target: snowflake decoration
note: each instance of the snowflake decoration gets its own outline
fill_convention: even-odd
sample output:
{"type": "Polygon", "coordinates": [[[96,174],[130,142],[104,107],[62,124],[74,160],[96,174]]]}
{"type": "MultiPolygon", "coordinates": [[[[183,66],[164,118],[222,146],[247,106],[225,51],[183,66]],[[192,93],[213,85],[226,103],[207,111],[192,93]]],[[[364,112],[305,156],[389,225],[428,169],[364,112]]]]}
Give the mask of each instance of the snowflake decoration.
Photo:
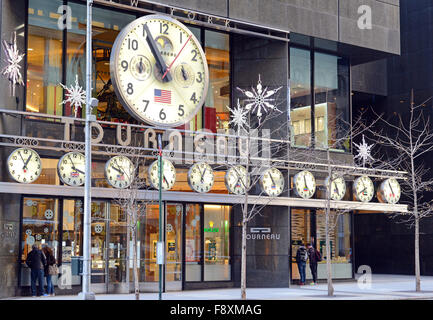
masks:
{"type": "Polygon", "coordinates": [[[231,114],[232,118],[233,119],[229,121],[229,124],[233,124],[237,126],[238,129],[245,128],[249,128],[249,126],[247,122],[247,118],[248,110],[242,108],[240,104],[238,99],[237,103],[237,107],[231,108],[227,106],[231,114]]]}
{"type": "Polygon", "coordinates": [[[3,39],[3,44],[5,52],[6,57],[5,61],[7,65],[2,71],[2,75],[6,75],[11,84],[12,90],[12,95],[15,96],[15,87],[17,84],[24,85],[24,84],[20,70],[21,66],[18,64],[22,61],[25,54],[20,54],[16,42],[16,32],[13,33],[13,38],[10,43],[4,40],[3,39]]]}
{"type": "Polygon", "coordinates": [[[282,87],[272,90],[268,90],[268,88],[263,88],[261,81],[260,74],[259,75],[259,79],[256,88],[251,87],[251,91],[244,90],[236,88],[248,97],[244,100],[248,103],[245,106],[245,110],[257,113],[257,117],[259,121],[259,125],[261,124],[263,113],[265,113],[269,110],[274,110],[276,106],[272,103],[274,103],[276,99],[271,97],[278,92],[282,87]]]}
{"type": "Polygon", "coordinates": [[[362,143],[360,144],[352,143],[357,147],[358,151],[358,153],[359,154],[355,155],[354,159],[361,159],[363,164],[363,167],[365,167],[366,162],[370,161],[374,161],[374,159],[371,155],[371,150],[374,145],[368,145],[365,141],[364,134],[362,137],[362,143]]]}
{"type": "Polygon", "coordinates": [[[78,75],[76,75],[75,84],[75,86],[66,87],[66,86],[60,83],[60,84],[66,91],[66,95],[65,93],[66,100],[63,101],[59,104],[65,104],[69,102],[74,109],[75,115],[75,117],[77,117],[78,109],[83,107],[81,106],[86,103],[86,93],[80,85],[79,87],[78,80],[78,75]]]}

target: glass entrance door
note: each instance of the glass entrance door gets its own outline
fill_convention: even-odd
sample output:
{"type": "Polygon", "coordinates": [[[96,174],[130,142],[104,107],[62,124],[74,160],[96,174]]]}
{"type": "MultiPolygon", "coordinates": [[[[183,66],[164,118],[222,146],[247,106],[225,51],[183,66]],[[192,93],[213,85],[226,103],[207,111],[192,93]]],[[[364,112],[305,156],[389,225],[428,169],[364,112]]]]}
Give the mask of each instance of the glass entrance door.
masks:
{"type": "Polygon", "coordinates": [[[182,228],[183,208],[183,204],[167,203],[166,207],[165,232],[166,251],[165,272],[165,291],[172,291],[182,290],[182,260],[183,256],[182,247],[182,228]]]}

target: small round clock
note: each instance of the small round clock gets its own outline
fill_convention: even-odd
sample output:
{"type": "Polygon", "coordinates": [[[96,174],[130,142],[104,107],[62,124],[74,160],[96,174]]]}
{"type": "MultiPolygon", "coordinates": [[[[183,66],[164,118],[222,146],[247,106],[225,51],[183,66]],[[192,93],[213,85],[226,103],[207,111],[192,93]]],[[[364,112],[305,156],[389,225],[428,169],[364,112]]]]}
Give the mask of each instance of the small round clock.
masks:
{"type": "MultiPolygon", "coordinates": [[[[346,184],[344,178],[340,176],[341,177],[334,177],[331,182],[330,195],[330,199],[337,201],[338,201],[342,200],[345,195],[346,191],[346,184]]],[[[328,176],[325,180],[325,185],[328,190],[329,187],[330,178],[328,176]]]]}
{"type": "Polygon", "coordinates": [[[134,171],[135,173],[134,165],[130,159],[124,156],[116,156],[106,161],[105,171],[105,175],[107,180],[109,184],[115,188],[119,188],[122,189],[126,188],[130,186],[134,178],[134,171]]]}
{"type": "Polygon", "coordinates": [[[202,163],[197,163],[192,166],[191,167],[188,172],[188,182],[191,188],[195,191],[201,193],[205,193],[211,190],[214,183],[214,175],[212,167],[208,164],[204,162],[200,162],[202,163]]]}
{"type": "Polygon", "coordinates": [[[110,70],[112,82],[117,96],[123,106],[137,119],[153,125],[175,127],[183,124],[190,120],[198,111],[204,102],[208,90],[209,80],[209,74],[207,60],[200,43],[188,28],[178,21],[170,17],[162,15],[148,15],[135,20],[127,25],[119,34],[114,43],[110,59],[110,70]]]}
{"type": "Polygon", "coordinates": [[[41,160],[37,152],[32,149],[28,148],[18,148],[11,153],[8,158],[7,161],[8,170],[12,178],[16,181],[22,183],[31,183],[35,181],[40,175],[42,170],[42,165],[41,160]]]}
{"type": "Polygon", "coordinates": [[[62,156],[59,161],[57,166],[58,174],[60,178],[63,183],[72,186],[80,186],[84,184],[85,178],[85,157],[82,153],[76,152],[69,152],[62,156]]]}
{"type": "Polygon", "coordinates": [[[366,202],[368,202],[372,200],[374,193],[374,185],[372,181],[368,176],[365,175],[360,177],[356,178],[353,184],[354,194],[355,199],[359,201],[366,202]]]}
{"type": "Polygon", "coordinates": [[[401,189],[400,185],[396,179],[394,178],[390,178],[385,180],[381,183],[381,184],[379,189],[377,193],[378,200],[383,203],[386,202],[392,204],[394,204],[398,202],[400,198],[401,194],[401,189]]]}
{"type": "Polygon", "coordinates": [[[269,196],[278,196],[283,192],[285,183],[284,182],[284,177],[280,170],[276,168],[270,168],[265,171],[262,175],[260,179],[260,184],[263,191],[264,192],[269,196]]]}
{"type": "MultiPolygon", "coordinates": [[[[163,158],[162,161],[162,190],[167,190],[171,189],[174,185],[176,180],[176,172],[175,168],[172,163],[168,160],[163,158]]],[[[159,190],[159,160],[155,160],[148,168],[148,174],[151,186],[155,189],[159,190]]]]}
{"type": "Polygon", "coordinates": [[[310,198],[314,195],[316,188],[316,182],[314,177],[312,173],[304,170],[298,173],[294,176],[294,182],[295,186],[294,190],[297,195],[305,199],[309,199],[310,198]]]}
{"type": "Polygon", "coordinates": [[[226,187],[230,193],[239,195],[246,193],[250,185],[250,179],[249,175],[244,166],[240,165],[236,165],[229,168],[225,175],[225,183],[226,187]]]}

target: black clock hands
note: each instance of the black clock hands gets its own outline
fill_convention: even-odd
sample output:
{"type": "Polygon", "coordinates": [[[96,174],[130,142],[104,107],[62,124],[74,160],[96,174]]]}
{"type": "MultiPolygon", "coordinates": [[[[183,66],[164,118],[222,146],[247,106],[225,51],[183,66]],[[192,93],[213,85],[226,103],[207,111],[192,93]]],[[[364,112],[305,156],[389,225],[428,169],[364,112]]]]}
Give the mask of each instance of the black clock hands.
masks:
{"type": "Polygon", "coordinates": [[[273,186],[276,186],[276,184],[273,178],[271,173],[269,173],[269,175],[273,184],[273,186]]]}
{"type": "Polygon", "coordinates": [[[388,179],[388,184],[394,197],[395,197],[395,194],[391,185],[388,179]]]}
{"type": "Polygon", "coordinates": [[[182,76],[185,81],[188,79],[188,75],[186,71],[183,66],[182,64],[181,68],[182,76]]]}
{"type": "Polygon", "coordinates": [[[333,181],[336,191],[337,191],[337,195],[341,194],[340,193],[336,182],[334,181],[333,181]]]}
{"type": "Polygon", "coordinates": [[[69,156],[68,157],[71,162],[72,166],[71,168],[77,172],[84,174],[85,174],[84,172],[76,168],[74,163],[73,162],[72,158],[69,156]]]}
{"type": "Polygon", "coordinates": [[[17,153],[20,155],[20,156],[24,165],[23,168],[24,170],[26,166],[26,165],[24,160],[20,152],[17,153]]]}
{"type": "Polygon", "coordinates": [[[153,55],[160,69],[161,74],[163,74],[166,76],[161,79],[166,79],[167,83],[168,82],[172,81],[172,77],[168,70],[167,66],[160,52],[159,51],[156,43],[152,36],[147,24],[144,24],[144,28],[146,32],[146,40],[153,55]]]}
{"type": "Polygon", "coordinates": [[[304,174],[304,183],[305,187],[307,190],[308,192],[309,190],[306,180],[306,177],[304,174]]]}
{"type": "Polygon", "coordinates": [[[206,166],[204,170],[202,174],[201,172],[201,182],[204,183],[204,178],[203,180],[204,176],[204,175],[207,169],[207,168],[206,166]]]}

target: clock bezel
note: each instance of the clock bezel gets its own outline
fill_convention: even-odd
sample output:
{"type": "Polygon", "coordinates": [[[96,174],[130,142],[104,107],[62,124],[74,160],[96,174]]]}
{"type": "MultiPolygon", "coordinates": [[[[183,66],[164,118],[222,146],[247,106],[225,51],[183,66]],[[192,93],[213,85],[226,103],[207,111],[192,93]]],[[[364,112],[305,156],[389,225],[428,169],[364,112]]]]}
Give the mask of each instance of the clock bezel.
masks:
{"type": "Polygon", "coordinates": [[[131,115],[136,119],[154,126],[167,127],[178,127],[190,121],[198,112],[204,103],[205,102],[209,87],[209,71],[206,56],[200,42],[190,30],[187,26],[177,20],[165,15],[159,14],[153,14],[141,17],[133,21],[123,28],[116,38],[112,48],[112,51],[110,57],[110,75],[115,93],[121,104],[126,110],[131,115]],[[147,119],[136,111],[133,107],[129,105],[120,84],[118,71],[116,67],[118,65],[119,57],[119,52],[124,39],[131,29],[133,29],[137,25],[153,19],[165,20],[171,23],[175,24],[189,35],[192,35],[191,41],[192,39],[196,44],[203,61],[204,69],[204,80],[205,82],[202,96],[194,111],[186,118],[175,123],[162,123],[151,119],[147,119]]]}
{"type": "Polygon", "coordinates": [[[313,174],[309,171],[308,170],[304,170],[302,171],[297,173],[294,177],[294,184],[295,186],[294,191],[296,195],[304,199],[311,199],[314,195],[316,192],[317,188],[317,184],[316,179],[313,174]],[[314,180],[314,191],[311,196],[308,196],[306,197],[298,193],[297,187],[298,181],[298,179],[302,173],[307,173],[311,174],[314,180]]]}
{"type": "Polygon", "coordinates": [[[368,175],[364,175],[355,179],[353,183],[353,193],[354,197],[357,201],[366,203],[371,202],[374,196],[374,184],[370,177],[368,175]],[[372,196],[367,200],[361,200],[358,196],[358,194],[356,190],[356,186],[359,180],[360,181],[362,177],[366,177],[370,180],[373,187],[373,189],[372,196]]]}
{"type": "MultiPolygon", "coordinates": [[[[158,166],[158,161],[159,161],[158,159],[154,161],[149,165],[147,173],[148,173],[148,179],[152,188],[158,190],[160,190],[154,184],[151,177],[151,170],[154,165],[157,166],[158,166]]],[[[176,181],[176,169],[171,161],[165,158],[161,158],[163,162],[165,161],[170,163],[174,170],[174,180],[173,185],[168,189],[163,189],[165,188],[161,189],[165,191],[171,190],[171,188],[175,185],[176,181]]],[[[164,170],[165,167],[163,163],[163,170],[164,170]]]]}
{"type": "Polygon", "coordinates": [[[196,192],[199,193],[207,193],[212,190],[215,180],[214,171],[210,165],[206,162],[202,162],[199,162],[192,165],[188,171],[187,178],[188,183],[191,189],[196,192]],[[211,186],[209,190],[209,191],[204,191],[202,192],[194,188],[191,182],[191,177],[193,168],[200,165],[200,164],[204,164],[209,167],[212,173],[213,179],[211,186]]]}
{"type": "Polygon", "coordinates": [[[240,165],[233,165],[235,166],[231,166],[226,172],[224,179],[225,184],[226,188],[229,192],[230,193],[236,195],[242,195],[248,192],[248,190],[246,190],[250,187],[251,181],[249,173],[247,171],[246,173],[247,177],[247,186],[245,186],[245,191],[242,193],[237,193],[233,192],[230,187],[228,181],[228,177],[231,170],[235,170],[232,168],[237,167],[241,167],[246,171],[246,168],[244,166],[240,165]]]}
{"type": "Polygon", "coordinates": [[[388,178],[381,182],[381,184],[377,192],[377,197],[379,201],[379,202],[384,203],[393,204],[397,204],[399,201],[401,197],[401,186],[397,179],[393,178],[388,178]],[[396,202],[389,202],[385,194],[385,190],[384,192],[386,182],[390,180],[393,179],[396,181],[399,186],[399,190],[400,190],[398,198],[396,202]]]}
{"type": "Polygon", "coordinates": [[[29,184],[35,182],[40,176],[42,172],[43,166],[42,168],[42,163],[41,159],[39,155],[34,149],[26,147],[21,147],[13,150],[9,155],[6,162],[8,168],[8,172],[11,178],[15,181],[19,183],[29,184]],[[37,155],[37,158],[40,165],[41,166],[40,171],[36,178],[32,181],[27,182],[19,181],[14,177],[10,171],[10,160],[13,154],[19,150],[29,150],[37,155]]]}
{"type": "Polygon", "coordinates": [[[266,193],[269,197],[277,197],[281,195],[283,193],[285,185],[284,176],[282,172],[277,168],[270,168],[266,170],[265,171],[261,176],[260,179],[260,186],[262,191],[266,193]],[[266,190],[264,186],[264,181],[263,183],[264,177],[264,175],[270,171],[272,171],[273,170],[277,170],[280,174],[282,178],[283,184],[282,191],[275,195],[270,195],[266,190]]]}
{"type": "Polygon", "coordinates": [[[118,155],[118,156],[111,157],[106,163],[105,165],[104,174],[108,184],[114,188],[119,189],[125,189],[129,187],[132,183],[134,179],[135,168],[134,167],[134,171],[130,181],[129,180],[129,184],[124,187],[120,187],[113,185],[108,177],[107,169],[112,160],[116,158],[123,158],[127,159],[130,163],[133,168],[134,166],[131,160],[127,157],[122,155],[118,155]]]}
{"type": "Polygon", "coordinates": [[[85,184],[85,174],[84,172],[83,178],[83,182],[82,184],[72,185],[64,181],[62,176],[60,172],[60,166],[63,160],[67,155],[71,155],[75,153],[80,154],[85,158],[85,155],[82,153],[77,151],[74,151],[66,153],[62,156],[61,156],[58,162],[57,167],[57,173],[59,177],[63,184],[74,187],[79,187],[85,184]]]}

